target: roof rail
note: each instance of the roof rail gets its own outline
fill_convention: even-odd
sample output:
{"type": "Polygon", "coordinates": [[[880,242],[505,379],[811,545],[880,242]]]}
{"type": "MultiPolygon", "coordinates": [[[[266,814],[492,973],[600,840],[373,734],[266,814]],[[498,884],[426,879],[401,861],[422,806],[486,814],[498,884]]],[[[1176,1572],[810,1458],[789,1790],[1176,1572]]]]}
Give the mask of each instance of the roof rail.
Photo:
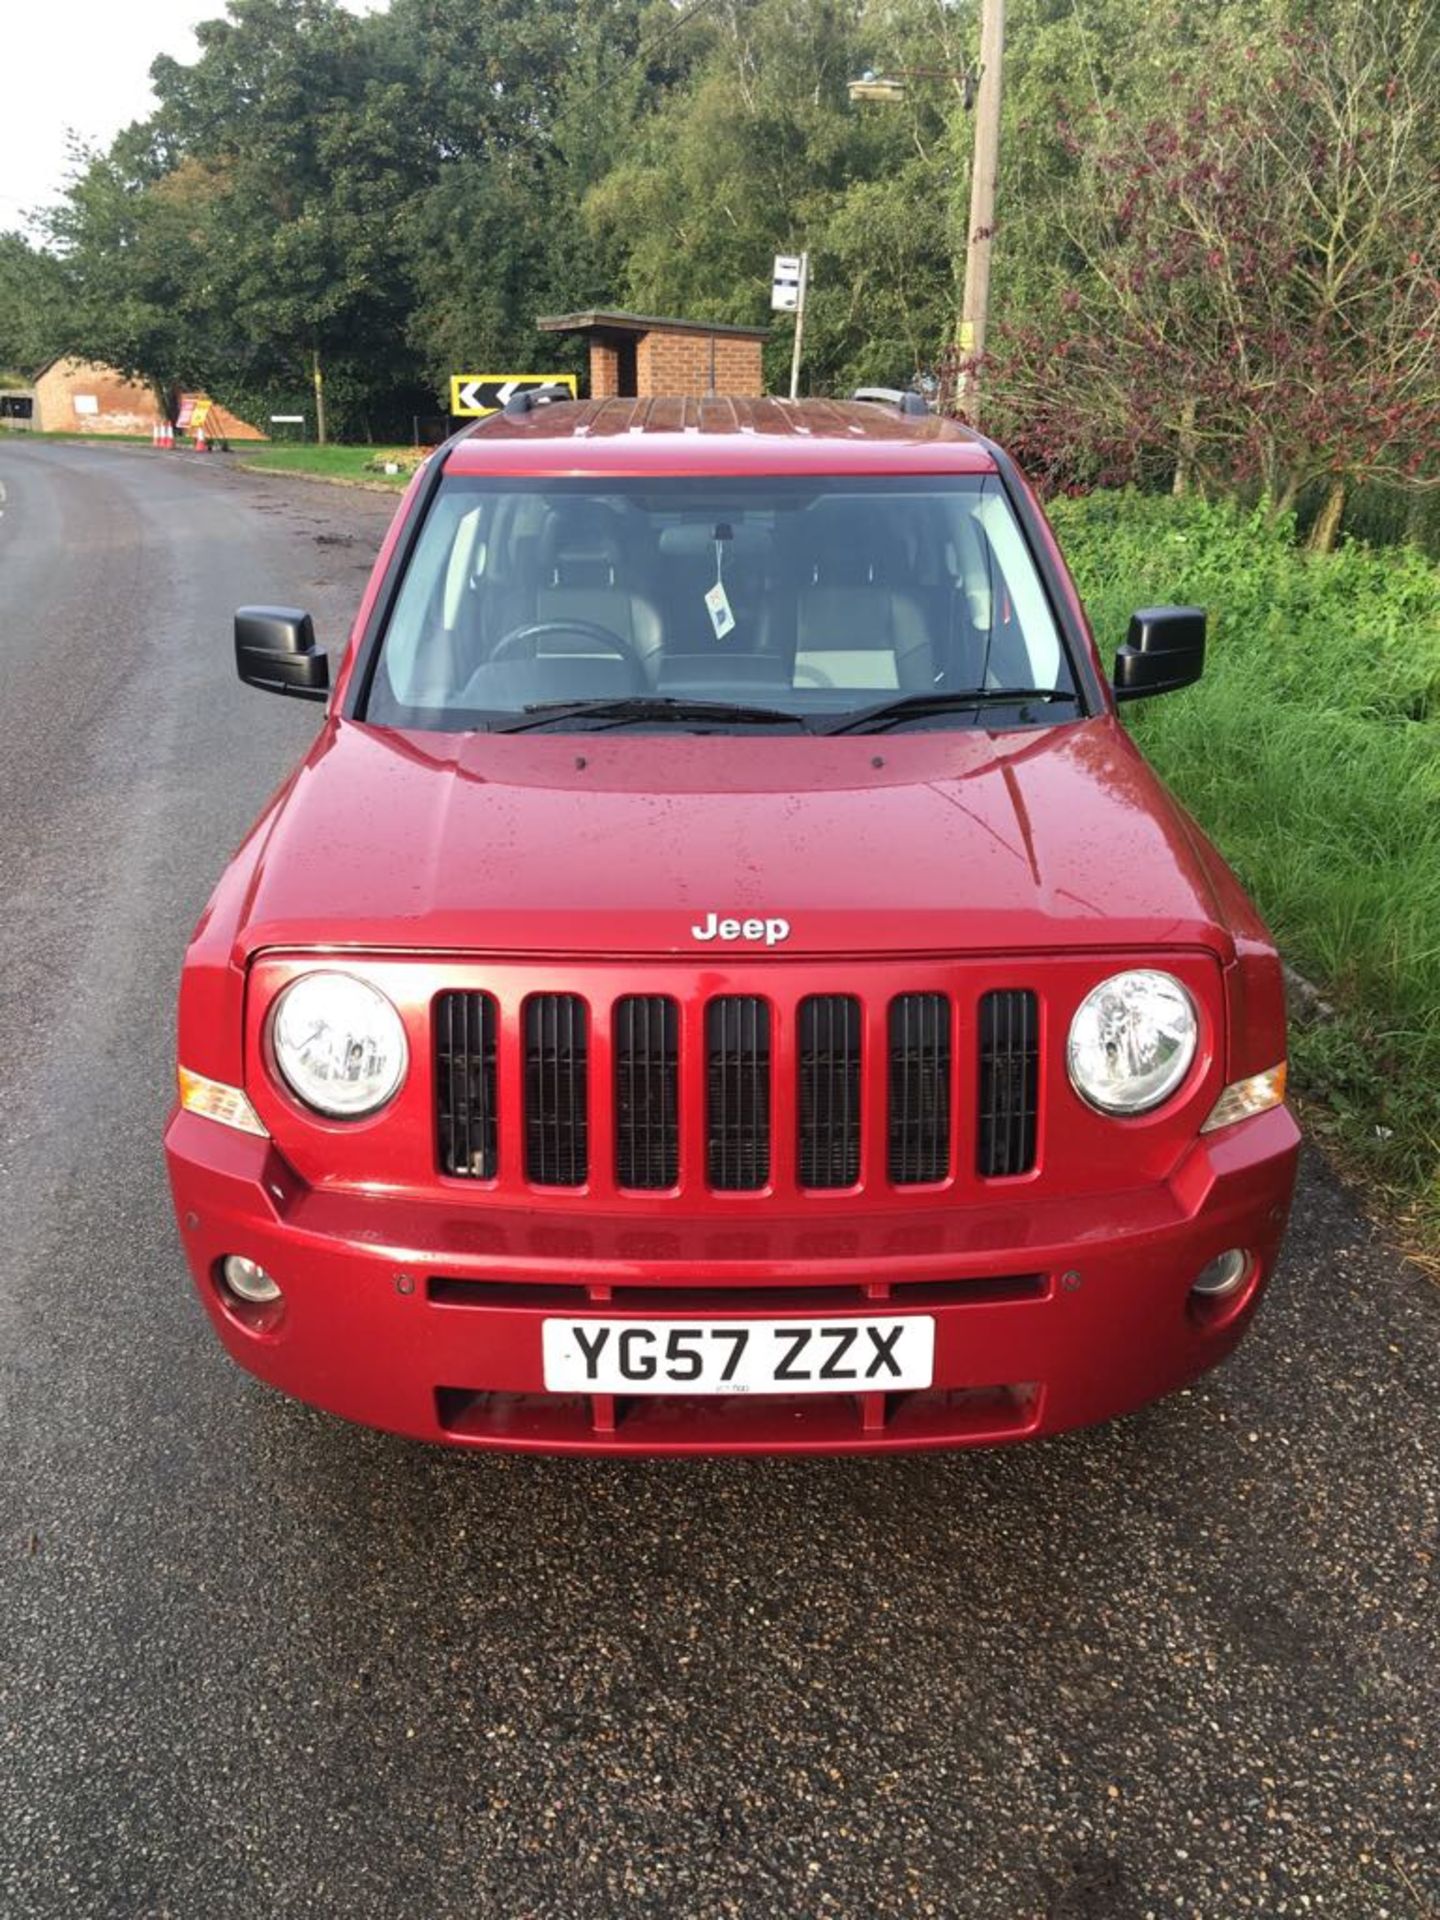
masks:
{"type": "Polygon", "coordinates": [[[513,395],[504,402],[503,413],[510,416],[524,415],[539,407],[560,401],[571,402],[574,396],[569,386],[561,381],[523,390],[513,395]]]}
{"type": "Polygon", "coordinates": [[[855,389],[851,396],[852,401],[889,405],[896,407],[903,415],[927,415],[931,410],[924,395],[915,391],[876,387],[862,387],[855,389]]]}

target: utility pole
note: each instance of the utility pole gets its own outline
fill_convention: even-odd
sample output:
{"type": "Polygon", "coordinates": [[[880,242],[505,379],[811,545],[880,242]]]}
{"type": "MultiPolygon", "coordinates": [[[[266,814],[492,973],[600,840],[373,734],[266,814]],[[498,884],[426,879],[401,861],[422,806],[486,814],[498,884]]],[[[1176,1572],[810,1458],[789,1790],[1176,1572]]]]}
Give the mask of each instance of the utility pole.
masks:
{"type": "MultiPolygon", "coordinates": [[[[976,100],[975,140],[962,314],[958,345],[962,360],[979,360],[985,350],[988,315],[992,240],[1000,136],[1005,0],[982,0],[979,85],[976,100]]],[[[957,399],[973,419],[978,415],[977,379],[974,371],[963,371],[957,385],[957,399]]]]}
{"type": "Polygon", "coordinates": [[[312,347],[312,370],[316,412],[316,432],[317,444],[322,446],[326,444],[326,427],[323,376],[318,348],[318,344],[312,347]]]}

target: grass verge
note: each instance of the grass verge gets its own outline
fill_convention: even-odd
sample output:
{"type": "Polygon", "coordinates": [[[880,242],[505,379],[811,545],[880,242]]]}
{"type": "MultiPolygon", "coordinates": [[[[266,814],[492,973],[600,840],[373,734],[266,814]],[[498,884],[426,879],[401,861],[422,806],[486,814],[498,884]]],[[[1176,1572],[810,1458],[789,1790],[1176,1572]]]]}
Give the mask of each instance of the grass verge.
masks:
{"type": "Polygon", "coordinates": [[[356,446],[268,445],[252,451],[238,443],[231,443],[245,466],[261,471],[303,474],[345,484],[400,490],[407,484],[419,457],[413,450],[356,446]],[[386,464],[397,467],[395,474],[384,471],[386,464]]]}
{"type": "Polygon", "coordinates": [[[1141,747],[1226,854],[1261,906],[1287,958],[1322,990],[1336,1016],[1291,1031],[1295,1080],[1313,1127],[1334,1144],[1350,1169],[1384,1190],[1422,1251],[1440,1258],[1440,569],[1413,547],[1373,550],[1353,543],[1328,556],[1308,556],[1295,548],[1292,527],[1237,507],[1119,493],[1056,502],[1053,516],[1104,650],[1112,649],[1134,607],[1173,601],[1205,605],[1211,614],[1208,673],[1196,689],[1129,710],[1141,747]]]}
{"type": "Polygon", "coordinates": [[[153,444],[152,435],[148,430],[134,433],[105,433],[64,430],[42,431],[26,428],[9,427],[0,434],[0,439],[19,442],[30,440],[101,445],[112,444],[149,446],[153,444]]]}

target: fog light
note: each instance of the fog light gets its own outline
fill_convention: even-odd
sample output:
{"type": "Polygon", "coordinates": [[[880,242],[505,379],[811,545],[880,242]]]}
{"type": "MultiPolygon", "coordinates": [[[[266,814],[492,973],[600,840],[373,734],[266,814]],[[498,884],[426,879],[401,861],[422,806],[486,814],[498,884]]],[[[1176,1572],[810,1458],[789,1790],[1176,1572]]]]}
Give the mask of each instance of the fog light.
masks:
{"type": "Polygon", "coordinates": [[[1193,1283],[1193,1293],[1207,1299],[1219,1299],[1233,1294],[1250,1275],[1252,1264],[1250,1256],[1244,1249],[1231,1249],[1216,1257],[1203,1268],[1193,1283]]]}
{"type": "Polygon", "coordinates": [[[281,1288],[267,1272],[256,1263],[242,1256],[232,1255],[226,1257],[222,1264],[222,1274],[225,1285],[238,1299],[252,1305],[264,1305],[277,1301],[281,1296],[281,1288]]]}

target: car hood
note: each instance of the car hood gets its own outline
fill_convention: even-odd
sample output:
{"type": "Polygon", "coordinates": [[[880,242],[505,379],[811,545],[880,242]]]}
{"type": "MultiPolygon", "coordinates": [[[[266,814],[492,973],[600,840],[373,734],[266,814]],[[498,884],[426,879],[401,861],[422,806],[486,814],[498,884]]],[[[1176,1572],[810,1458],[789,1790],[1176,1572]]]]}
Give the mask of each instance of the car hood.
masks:
{"type": "Polygon", "coordinates": [[[691,929],[718,918],[786,922],[776,955],[1208,945],[1228,957],[1229,940],[1191,827],[1113,718],[1043,728],[832,737],[635,733],[491,735],[399,732],[333,718],[256,828],[237,941],[243,952],[311,946],[541,954],[711,954],[734,960],[755,948],[743,938],[702,943],[691,929]]]}

